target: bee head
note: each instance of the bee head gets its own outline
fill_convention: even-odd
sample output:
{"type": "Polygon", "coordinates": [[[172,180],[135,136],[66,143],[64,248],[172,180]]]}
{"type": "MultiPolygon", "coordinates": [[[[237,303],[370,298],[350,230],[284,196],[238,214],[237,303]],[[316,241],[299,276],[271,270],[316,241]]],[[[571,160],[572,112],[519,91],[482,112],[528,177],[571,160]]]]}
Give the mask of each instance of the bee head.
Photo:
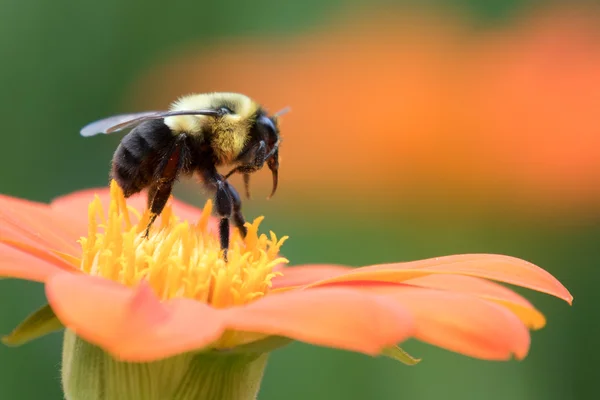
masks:
{"type": "Polygon", "coordinates": [[[278,183],[279,153],[279,149],[280,139],[278,125],[278,114],[273,115],[275,116],[269,117],[262,114],[257,120],[257,125],[267,139],[267,166],[272,171],[273,183],[272,191],[268,198],[269,199],[274,195],[277,189],[278,183]]]}

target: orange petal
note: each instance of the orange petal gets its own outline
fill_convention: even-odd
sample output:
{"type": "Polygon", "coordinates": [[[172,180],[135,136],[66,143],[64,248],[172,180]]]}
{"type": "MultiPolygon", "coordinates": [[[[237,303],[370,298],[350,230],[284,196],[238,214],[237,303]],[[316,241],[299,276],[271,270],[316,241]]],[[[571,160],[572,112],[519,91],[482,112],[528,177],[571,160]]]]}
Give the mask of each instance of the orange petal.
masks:
{"type": "MultiPolygon", "coordinates": [[[[108,185],[105,187],[93,188],[81,190],[62,196],[56,198],[50,203],[50,207],[54,210],[63,213],[75,215],[80,215],[87,225],[88,208],[95,196],[99,197],[106,212],[109,208],[110,200],[110,191],[108,185]]],[[[141,193],[130,197],[127,201],[128,205],[132,206],[140,211],[146,207],[146,198],[141,193]]]]}
{"type": "Polygon", "coordinates": [[[22,242],[35,248],[46,250],[54,250],[69,254],[77,254],[80,250],[77,240],[81,237],[73,227],[73,222],[71,218],[55,216],[48,205],[23,200],[0,195],[0,241],[22,242]]]}
{"type": "Polygon", "coordinates": [[[414,337],[420,340],[446,349],[473,357],[492,360],[503,360],[510,359],[513,354],[519,359],[524,358],[527,354],[530,342],[529,331],[516,315],[502,306],[468,295],[437,290],[389,285],[385,290],[380,286],[373,285],[376,293],[385,293],[409,309],[415,317],[416,331],[414,337]]]}
{"type": "Polygon", "coordinates": [[[544,316],[526,299],[508,288],[487,280],[473,277],[456,275],[440,275],[430,275],[408,280],[404,282],[410,285],[470,294],[503,305],[516,314],[523,323],[528,327],[532,329],[540,329],[544,326],[546,321],[544,316]]]}
{"type": "Polygon", "coordinates": [[[61,322],[84,339],[104,349],[120,360],[135,362],[147,362],[164,358],[184,352],[203,348],[221,336],[224,326],[217,311],[205,304],[193,300],[179,299],[161,303],[148,286],[143,284],[135,290],[105,279],[83,275],[60,274],[52,277],[46,285],[46,293],[50,304],[61,322]]]}
{"type": "MultiPolygon", "coordinates": [[[[59,214],[78,218],[76,228],[81,236],[87,236],[88,232],[88,211],[90,203],[93,201],[96,195],[100,198],[105,213],[109,211],[110,197],[110,192],[108,186],[103,188],[95,188],[82,190],[56,198],[51,202],[50,207],[54,212],[59,214]]],[[[140,212],[146,207],[146,196],[140,193],[127,199],[127,204],[140,212]]],[[[133,213],[129,213],[131,221],[137,221],[133,213]]]]}
{"type": "Polygon", "coordinates": [[[313,344],[355,351],[373,355],[379,354],[383,348],[396,344],[407,338],[413,331],[413,319],[404,307],[392,299],[359,291],[342,288],[323,288],[321,289],[294,291],[269,295],[244,306],[223,310],[227,326],[231,329],[283,336],[313,344]]]}
{"type": "MultiPolygon", "coordinates": [[[[52,209],[62,213],[85,216],[86,228],[87,224],[88,207],[96,194],[100,199],[105,210],[108,210],[110,199],[110,194],[108,186],[101,188],[95,188],[78,191],[55,199],[51,203],[52,209]]],[[[172,197],[169,203],[172,205],[174,213],[182,220],[197,222],[201,214],[201,209],[193,206],[172,197]]],[[[143,191],[126,199],[128,205],[141,212],[146,209],[147,203],[146,191],[143,191]]]]}
{"type": "Polygon", "coordinates": [[[340,276],[324,279],[309,286],[319,286],[325,284],[337,282],[363,281],[400,282],[419,277],[434,274],[451,274],[472,276],[495,280],[535,290],[555,296],[564,300],[571,304],[573,298],[566,288],[555,278],[544,270],[526,261],[512,257],[500,255],[480,254],[467,254],[441,257],[411,262],[386,264],[359,268],[340,276]]]}
{"type": "Polygon", "coordinates": [[[64,271],[63,267],[56,265],[56,260],[52,258],[48,259],[44,259],[44,254],[40,255],[33,255],[2,243],[0,243],[0,276],[41,282],[45,282],[49,277],[57,273],[64,271]]]}
{"type": "Polygon", "coordinates": [[[337,265],[303,265],[299,266],[287,267],[278,270],[284,275],[273,278],[272,283],[272,289],[278,289],[287,287],[302,286],[310,284],[317,281],[333,277],[351,271],[353,268],[337,265]]]}

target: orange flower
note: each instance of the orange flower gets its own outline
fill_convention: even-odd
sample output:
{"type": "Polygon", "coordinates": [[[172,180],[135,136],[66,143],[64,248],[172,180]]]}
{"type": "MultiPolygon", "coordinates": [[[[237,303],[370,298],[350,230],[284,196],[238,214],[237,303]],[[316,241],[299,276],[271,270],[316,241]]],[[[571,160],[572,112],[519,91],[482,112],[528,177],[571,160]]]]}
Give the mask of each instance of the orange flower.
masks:
{"type": "MultiPolygon", "coordinates": [[[[137,211],[145,205],[143,196],[132,197],[126,204],[121,191],[115,183],[109,189],[87,190],[60,198],[48,205],[0,195],[0,276],[44,282],[49,305],[60,322],[78,337],[104,350],[116,360],[135,362],[150,362],[194,351],[233,349],[276,336],[373,355],[394,353],[394,346],[411,336],[444,348],[478,358],[500,360],[526,357],[530,341],[528,329],[540,329],[545,323],[544,316],[520,295],[487,279],[521,286],[556,296],[570,303],[572,298],[568,291],[549,273],[525,261],[501,255],[459,255],[405,263],[378,265],[354,269],[340,266],[320,265],[282,268],[287,261],[278,255],[284,239],[257,233],[261,217],[248,226],[248,236],[243,240],[234,232],[227,264],[221,257],[214,221],[210,217],[211,203],[201,211],[175,200],[171,201],[148,239],[142,238],[148,214],[137,211]]],[[[18,330],[5,341],[17,342],[18,330]]]]}

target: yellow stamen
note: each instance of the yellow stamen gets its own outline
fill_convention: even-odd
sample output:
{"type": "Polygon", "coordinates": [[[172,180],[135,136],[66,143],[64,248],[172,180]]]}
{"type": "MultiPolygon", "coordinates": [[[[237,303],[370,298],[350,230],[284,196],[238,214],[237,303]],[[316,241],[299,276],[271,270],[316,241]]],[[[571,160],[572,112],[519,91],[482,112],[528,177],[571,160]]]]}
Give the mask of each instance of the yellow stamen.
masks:
{"type": "Polygon", "coordinates": [[[278,256],[280,249],[287,237],[279,239],[272,231],[269,236],[257,233],[262,216],[247,224],[248,234],[243,240],[237,231],[232,235],[227,264],[223,259],[218,237],[215,232],[209,232],[209,220],[213,205],[208,201],[197,223],[193,226],[187,221],[180,221],[168,203],[159,221],[154,224],[148,238],[143,237],[149,218],[149,210],[141,214],[127,206],[122,191],[113,180],[110,187],[110,207],[106,218],[99,197],[94,198],[89,207],[89,225],[88,236],[79,240],[83,250],[80,267],[83,272],[113,280],[128,286],[135,286],[144,279],[162,300],[178,297],[189,298],[208,303],[217,309],[247,303],[265,295],[271,287],[271,279],[280,274],[272,269],[280,263],[287,263],[286,259],[278,256]]]}

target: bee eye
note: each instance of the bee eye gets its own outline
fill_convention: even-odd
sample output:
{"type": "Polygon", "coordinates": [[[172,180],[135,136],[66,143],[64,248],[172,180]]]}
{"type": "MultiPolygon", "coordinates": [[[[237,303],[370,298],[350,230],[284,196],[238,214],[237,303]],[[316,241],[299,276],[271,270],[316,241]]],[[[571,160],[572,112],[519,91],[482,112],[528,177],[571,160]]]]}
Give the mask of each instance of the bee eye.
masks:
{"type": "Polygon", "coordinates": [[[218,110],[221,115],[231,114],[235,113],[229,108],[224,106],[222,108],[221,106],[218,110]]]}
{"type": "Polygon", "coordinates": [[[270,133],[268,134],[275,134],[276,130],[277,130],[272,120],[269,118],[263,115],[258,118],[258,123],[260,124],[268,130],[266,131],[270,133]]]}

